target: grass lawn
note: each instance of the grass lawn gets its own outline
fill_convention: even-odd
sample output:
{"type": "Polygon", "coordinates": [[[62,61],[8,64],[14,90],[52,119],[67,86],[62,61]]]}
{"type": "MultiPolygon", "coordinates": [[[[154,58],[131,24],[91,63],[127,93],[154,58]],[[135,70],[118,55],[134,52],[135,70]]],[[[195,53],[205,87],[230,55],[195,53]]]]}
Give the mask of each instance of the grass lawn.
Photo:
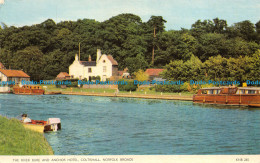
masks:
{"type": "Polygon", "coordinates": [[[23,126],[17,119],[8,119],[4,117],[0,116],[0,155],[53,155],[53,151],[49,144],[42,133],[40,133],[26,129],[23,126]]]}
{"type": "MultiPolygon", "coordinates": [[[[98,93],[115,93],[116,90],[114,89],[95,89],[73,88],[66,88],[64,89],[60,88],[56,88],[56,86],[54,85],[40,85],[42,86],[46,86],[47,88],[45,89],[47,93],[48,92],[56,91],[67,92],[81,92],[98,93]]],[[[146,90],[136,91],[131,92],[131,94],[136,95],[141,95],[145,94],[150,95],[173,95],[192,96],[193,94],[189,92],[175,93],[168,93],[162,92],[164,93],[158,92],[154,91],[156,90],[144,89],[146,90]]],[[[130,94],[130,92],[125,91],[121,91],[117,94],[130,94]]]]}

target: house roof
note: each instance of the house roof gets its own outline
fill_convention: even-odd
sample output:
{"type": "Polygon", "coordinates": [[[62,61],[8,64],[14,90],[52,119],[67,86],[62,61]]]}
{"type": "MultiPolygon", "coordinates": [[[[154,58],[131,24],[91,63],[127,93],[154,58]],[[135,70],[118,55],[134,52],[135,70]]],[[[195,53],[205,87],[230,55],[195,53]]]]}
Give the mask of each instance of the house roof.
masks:
{"type": "Polygon", "coordinates": [[[70,75],[66,72],[61,72],[56,76],[59,77],[65,77],[63,76],[67,77],[70,77],[70,75]]]}
{"type": "Polygon", "coordinates": [[[113,59],[112,55],[108,55],[107,58],[111,61],[112,65],[118,65],[117,61],[113,59]]]}
{"type": "Polygon", "coordinates": [[[144,72],[146,73],[150,76],[159,76],[159,74],[163,71],[165,70],[163,69],[148,69],[144,72]]]}
{"type": "Polygon", "coordinates": [[[85,66],[96,66],[96,61],[80,61],[81,64],[85,66]]]}
{"type": "Polygon", "coordinates": [[[8,70],[0,69],[0,72],[4,74],[5,76],[10,77],[17,77],[26,78],[30,78],[30,76],[26,74],[26,73],[21,70],[8,70]]]}

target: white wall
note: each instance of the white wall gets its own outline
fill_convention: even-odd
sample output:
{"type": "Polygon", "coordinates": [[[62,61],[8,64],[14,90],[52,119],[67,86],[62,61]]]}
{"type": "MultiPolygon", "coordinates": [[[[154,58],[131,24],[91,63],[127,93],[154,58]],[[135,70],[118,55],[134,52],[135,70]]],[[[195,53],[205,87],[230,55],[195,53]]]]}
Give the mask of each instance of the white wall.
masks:
{"type": "Polygon", "coordinates": [[[80,62],[75,60],[72,65],[69,66],[69,74],[70,76],[73,75],[73,78],[80,78],[80,76],[82,80],[84,77],[84,66],[79,63],[80,62]]]}
{"type": "Polygon", "coordinates": [[[7,77],[1,72],[0,73],[0,77],[1,81],[7,81],[7,77]]]}
{"type": "Polygon", "coordinates": [[[112,64],[110,60],[108,59],[106,55],[102,55],[98,61],[96,61],[96,66],[84,66],[77,60],[77,57],[75,57],[75,61],[69,66],[69,75],[73,75],[73,78],[79,78],[79,80],[81,75],[81,79],[87,78],[88,80],[90,76],[100,76],[102,81],[104,81],[107,79],[105,78],[110,78],[112,75],[112,64]],[[92,70],[92,72],[90,73],[88,72],[88,68],[91,68],[92,70]],[[103,67],[106,66],[106,72],[103,72],[103,67]]]}
{"type": "Polygon", "coordinates": [[[110,78],[112,75],[112,64],[109,59],[108,59],[106,55],[102,55],[100,59],[97,64],[97,70],[96,68],[97,73],[101,78],[102,82],[103,81],[107,80],[103,77],[106,76],[106,78],[110,78]],[[106,66],[106,72],[103,71],[103,67],[106,66]]]}

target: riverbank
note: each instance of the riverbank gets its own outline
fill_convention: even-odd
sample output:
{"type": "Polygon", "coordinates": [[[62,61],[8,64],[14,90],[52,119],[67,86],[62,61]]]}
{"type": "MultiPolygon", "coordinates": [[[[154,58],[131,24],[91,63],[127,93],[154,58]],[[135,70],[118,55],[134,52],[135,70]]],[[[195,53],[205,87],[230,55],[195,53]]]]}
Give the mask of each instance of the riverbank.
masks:
{"type": "Polygon", "coordinates": [[[17,119],[8,119],[4,117],[0,116],[0,122],[1,126],[0,131],[0,155],[53,155],[54,153],[51,147],[45,138],[43,134],[26,129],[23,126],[17,119]]]}
{"type": "Polygon", "coordinates": [[[164,94],[159,95],[143,94],[125,94],[107,93],[100,93],[82,92],[61,92],[61,94],[68,95],[77,95],[92,96],[96,96],[113,97],[120,97],[137,98],[154,99],[158,99],[173,100],[177,100],[192,101],[192,96],[186,95],[162,95],[164,94]]]}

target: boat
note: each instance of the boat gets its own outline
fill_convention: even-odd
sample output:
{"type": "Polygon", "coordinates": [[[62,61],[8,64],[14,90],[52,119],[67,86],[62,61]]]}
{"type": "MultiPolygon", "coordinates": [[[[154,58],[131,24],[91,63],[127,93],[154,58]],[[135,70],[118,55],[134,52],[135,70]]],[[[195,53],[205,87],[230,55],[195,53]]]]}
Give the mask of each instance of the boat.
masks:
{"type": "Polygon", "coordinates": [[[17,85],[16,84],[13,88],[13,92],[14,94],[29,95],[42,95],[44,94],[44,90],[41,86],[37,86],[25,85],[21,86],[21,87],[17,85]]]}
{"type": "Polygon", "coordinates": [[[31,122],[26,122],[20,121],[22,122],[24,127],[28,129],[42,133],[50,131],[56,131],[61,129],[61,122],[59,118],[50,118],[46,121],[42,120],[31,120],[31,122]]]}
{"type": "Polygon", "coordinates": [[[245,106],[260,107],[260,88],[258,87],[240,87],[230,86],[228,87],[215,87],[205,88],[199,89],[197,94],[193,96],[193,101],[194,103],[213,104],[234,105],[245,106]]]}

